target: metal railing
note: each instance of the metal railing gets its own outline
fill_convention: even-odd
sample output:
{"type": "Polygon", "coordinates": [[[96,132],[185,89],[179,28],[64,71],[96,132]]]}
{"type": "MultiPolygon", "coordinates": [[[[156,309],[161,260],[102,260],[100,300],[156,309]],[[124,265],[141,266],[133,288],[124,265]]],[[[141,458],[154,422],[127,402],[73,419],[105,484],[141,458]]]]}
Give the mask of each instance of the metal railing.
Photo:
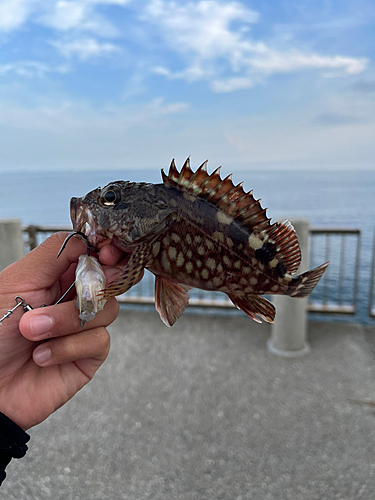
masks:
{"type": "Polygon", "coordinates": [[[369,315],[371,318],[375,318],[375,295],[374,291],[375,285],[375,231],[374,234],[372,256],[371,270],[370,281],[369,302],[369,307],[368,311],[369,315]]]}
{"type": "MultiPolygon", "coordinates": [[[[359,261],[360,257],[361,230],[356,229],[322,228],[312,227],[310,231],[310,248],[309,255],[310,269],[330,259],[331,264],[309,298],[308,312],[347,314],[355,314],[357,305],[359,261]],[[354,269],[354,273],[348,274],[347,269],[354,269]]],[[[119,296],[118,300],[123,303],[140,304],[154,304],[154,277],[151,272],[145,271],[144,278],[124,295],[119,296]]],[[[205,307],[234,308],[232,303],[225,294],[218,292],[207,292],[202,290],[194,289],[189,292],[191,306],[205,307]]],[[[59,231],[71,231],[70,227],[44,226],[31,225],[24,228],[26,249],[31,250],[52,233],[59,231]]],[[[373,279],[375,272],[375,265],[373,261],[373,279]]],[[[375,307],[371,311],[375,317],[375,307]]],[[[371,282],[374,286],[374,278],[371,282]]]]}
{"type": "Polygon", "coordinates": [[[309,255],[310,269],[326,261],[331,261],[330,265],[309,298],[308,310],[311,312],[349,314],[354,315],[357,309],[359,268],[361,243],[361,230],[348,228],[344,229],[338,228],[315,227],[310,229],[310,246],[309,255]]]}

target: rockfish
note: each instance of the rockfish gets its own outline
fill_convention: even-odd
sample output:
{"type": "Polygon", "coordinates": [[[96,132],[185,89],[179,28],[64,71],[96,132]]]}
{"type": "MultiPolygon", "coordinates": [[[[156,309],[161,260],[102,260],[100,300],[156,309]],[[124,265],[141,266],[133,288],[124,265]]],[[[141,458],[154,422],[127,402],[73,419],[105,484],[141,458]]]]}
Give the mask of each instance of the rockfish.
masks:
{"type": "Polygon", "coordinates": [[[89,245],[96,250],[99,243],[109,238],[117,247],[130,254],[127,264],[120,269],[118,277],[100,293],[100,298],[104,299],[124,293],[142,278],[144,269],[151,271],[155,276],[155,305],[163,322],[168,326],[173,325],[187,307],[189,300],[188,290],[193,287],[226,293],[234,305],[256,321],[274,322],[275,308],[262,294],[279,294],[305,298],[313,290],[327,267],[327,263],[300,275],[295,274],[300,264],[301,254],[296,233],[289,221],[271,223],[259,201],[254,199],[252,191],[245,193],[241,183],[235,186],[230,175],[223,179],[219,176],[220,167],[211,174],[207,174],[206,161],[193,173],[188,158],[179,173],[173,159],[167,176],[162,169],[163,183],[157,184],[117,181],[91,191],[82,198],[71,198],[71,214],[74,230],[82,232],[87,236],[89,245]]]}

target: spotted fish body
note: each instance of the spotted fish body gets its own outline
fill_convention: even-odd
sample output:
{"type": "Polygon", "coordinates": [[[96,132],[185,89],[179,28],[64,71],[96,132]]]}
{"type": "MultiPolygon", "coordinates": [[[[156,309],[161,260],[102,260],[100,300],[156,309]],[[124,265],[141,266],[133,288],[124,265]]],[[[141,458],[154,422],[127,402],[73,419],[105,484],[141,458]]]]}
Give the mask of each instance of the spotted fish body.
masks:
{"type": "Polygon", "coordinates": [[[252,192],[245,192],[241,184],[234,186],[230,175],[222,180],[218,169],[209,176],[206,169],[206,161],[193,173],[188,159],[179,173],[173,160],[167,176],[162,170],[163,184],[132,183],[121,181],[111,183],[102,189],[98,188],[82,198],[71,199],[71,215],[74,229],[85,233],[91,246],[95,247],[104,239],[111,238],[114,244],[130,254],[129,260],[115,281],[102,291],[102,297],[107,298],[126,292],[140,279],[145,268],[155,275],[155,305],[165,325],[171,326],[183,312],[189,301],[188,290],[193,287],[226,293],[232,302],[254,320],[273,322],[275,315],[274,306],[261,294],[279,294],[305,298],[314,289],[329,263],[300,275],[295,275],[301,260],[301,254],[296,234],[289,221],[271,224],[258,200],[254,199],[252,192]]]}

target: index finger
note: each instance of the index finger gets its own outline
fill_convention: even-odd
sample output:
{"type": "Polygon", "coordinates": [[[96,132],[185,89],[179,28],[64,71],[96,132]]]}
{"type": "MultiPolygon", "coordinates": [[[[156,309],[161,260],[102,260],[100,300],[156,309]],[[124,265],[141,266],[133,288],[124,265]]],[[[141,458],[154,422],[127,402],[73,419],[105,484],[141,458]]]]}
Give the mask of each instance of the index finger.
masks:
{"type": "Polygon", "coordinates": [[[23,287],[27,283],[29,289],[39,288],[48,288],[60,278],[69,268],[73,263],[77,262],[79,256],[85,252],[86,246],[82,241],[72,237],[67,246],[59,258],[57,258],[58,252],[66,237],[69,233],[63,232],[59,232],[53,234],[38,246],[18,261],[10,266],[4,271],[5,275],[3,276],[6,281],[8,273],[15,288],[23,287]]]}

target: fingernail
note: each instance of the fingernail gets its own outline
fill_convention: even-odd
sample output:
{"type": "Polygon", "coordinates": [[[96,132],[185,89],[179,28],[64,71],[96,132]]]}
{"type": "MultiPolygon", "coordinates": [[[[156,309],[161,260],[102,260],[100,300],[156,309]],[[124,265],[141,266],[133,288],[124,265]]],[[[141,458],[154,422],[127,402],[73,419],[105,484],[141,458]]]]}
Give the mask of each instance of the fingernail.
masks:
{"type": "Polygon", "coordinates": [[[33,353],[33,357],[35,362],[39,365],[43,365],[44,364],[49,360],[51,356],[51,352],[50,348],[42,346],[37,348],[36,348],[33,353]]]}
{"type": "Polygon", "coordinates": [[[44,335],[52,330],[54,323],[53,319],[49,316],[45,315],[34,315],[30,320],[30,329],[33,336],[36,339],[42,338],[44,335]]]}

